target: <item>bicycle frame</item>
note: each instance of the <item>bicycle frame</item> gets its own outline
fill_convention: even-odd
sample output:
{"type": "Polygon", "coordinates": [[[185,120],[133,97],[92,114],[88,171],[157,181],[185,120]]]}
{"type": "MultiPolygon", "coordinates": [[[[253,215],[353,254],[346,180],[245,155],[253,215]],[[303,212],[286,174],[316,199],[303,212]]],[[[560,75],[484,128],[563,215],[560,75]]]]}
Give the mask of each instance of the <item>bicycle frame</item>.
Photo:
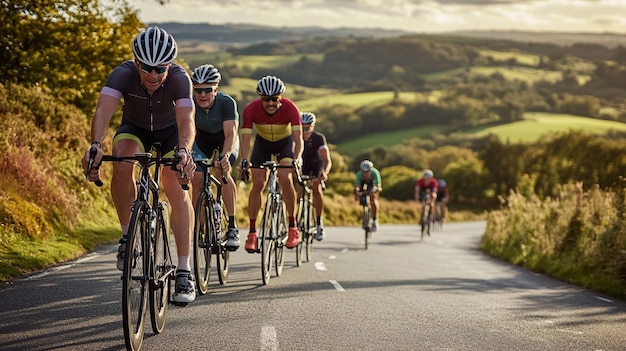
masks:
{"type": "MultiPolygon", "coordinates": [[[[160,175],[164,166],[177,164],[180,160],[176,157],[163,159],[159,144],[155,144],[156,156],[149,153],[138,153],[133,156],[123,156],[103,155],[102,162],[131,162],[140,167],[140,175],[136,181],[137,195],[131,209],[131,219],[127,236],[124,265],[122,277],[123,283],[123,312],[125,341],[127,349],[136,350],[141,347],[144,331],[144,320],[148,296],[150,296],[150,312],[152,328],[156,335],[160,333],[164,326],[168,306],[171,301],[171,282],[174,278],[175,268],[171,255],[169,244],[169,215],[166,204],[160,201],[160,175]],[[142,268],[134,272],[135,265],[142,268]],[[155,174],[150,175],[152,166],[155,174]],[[129,296],[139,292],[139,296],[129,296]],[[140,236],[137,243],[136,235],[140,236]],[[147,285],[148,292],[144,291],[147,285]]],[[[89,165],[91,166],[97,150],[92,146],[89,165]]],[[[103,186],[102,182],[99,180],[95,182],[97,186],[103,186]]]]}
{"type": "Polygon", "coordinates": [[[311,254],[313,241],[313,232],[312,227],[314,227],[315,221],[312,191],[308,184],[318,178],[306,175],[301,175],[300,178],[301,193],[298,199],[298,212],[297,221],[299,229],[302,235],[302,239],[296,248],[296,260],[297,266],[300,266],[302,262],[302,252],[303,246],[306,246],[306,260],[308,263],[311,259],[311,254]]]}
{"type": "Polygon", "coordinates": [[[371,221],[371,212],[370,197],[371,193],[368,191],[360,191],[356,193],[359,198],[361,206],[363,207],[362,227],[365,232],[365,249],[367,250],[369,245],[369,241],[371,237],[372,232],[371,221]]]}

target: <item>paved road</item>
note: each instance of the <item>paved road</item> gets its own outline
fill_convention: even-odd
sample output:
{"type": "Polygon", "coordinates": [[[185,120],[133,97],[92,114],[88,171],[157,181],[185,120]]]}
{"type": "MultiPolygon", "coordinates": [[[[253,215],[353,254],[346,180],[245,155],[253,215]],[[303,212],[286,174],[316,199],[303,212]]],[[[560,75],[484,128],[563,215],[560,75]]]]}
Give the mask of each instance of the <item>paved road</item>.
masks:
{"type": "MultiPolygon", "coordinates": [[[[382,225],[367,251],[363,249],[363,235],[361,229],[344,227],[327,228],[327,239],[315,245],[313,261],[296,268],[294,252],[289,250],[283,276],[272,278],[268,287],[261,284],[260,255],[239,251],[232,255],[231,273],[228,285],[220,286],[214,273],[210,292],[185,308],[171,306],[164,332],[154,336],[148,325],[143,346],[145,350],[526,350],[626,350],[626,304],[492,259],[478,250],[478,244],[485,227],[484,222],[448,223],[445,228],[423,242],[418,239],[416,226],[382,225]]],[[[120,309],[121,291],[120,275],[113,264],[116,246],[105,247],[73,263],[0,288],[0,350],[119,350],[124,348],[120,309]]]]}

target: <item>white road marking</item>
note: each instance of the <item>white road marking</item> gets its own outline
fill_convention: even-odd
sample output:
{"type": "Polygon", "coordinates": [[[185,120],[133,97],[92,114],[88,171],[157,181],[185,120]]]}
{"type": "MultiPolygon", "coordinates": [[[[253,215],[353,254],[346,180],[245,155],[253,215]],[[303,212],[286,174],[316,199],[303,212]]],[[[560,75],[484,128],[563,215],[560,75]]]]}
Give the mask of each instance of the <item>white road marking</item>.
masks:
{"type": "Polygon", "coordinates": [[[349,251],[349,249],[347,248],[345,248],[341,250],[341,253],[345,253],[349,251]]]}
{"type": "Polygon", "coordinates": [[[278,350],[278,343],[276,331],[275,327],[271,326],[264,326],[261,331],[261,341],[260,339],[261,344],[260,351],[274,351],[278,350]]]}
{"type": "Polygon", "coordinates": [[[338,292],[345,292],[345,290],[337,281],[333,280],[329,280],[329,281],[335,288],[338,292]]]}
{"type": "Polygon", "coordinates": [[[24,279],[29,280],[37,279],[48,275],[54,272],[61,271],[74,266],[77,264],[83,263],[91,260],[97,257],[99,255],[95,253],[90,253],[81,258],[71,262],[69,264],[59,265],[41,273],[30,276],[24,279]]]}
{"type": "Polygon", "coordinates": [[[596,298],[602,301],[610,303],[614,303],[614,301],[609,299],[604,298],[599,296],[596,296],[596,298]]]}
{"type": "Polygon", "coordinates": [[[584,332],[576,331],[561,329],[557,329],[557,331],[571,334],[582,335],[583,333],[584,332]]]}
{"type": "Polygon", "coordinates": [[[331,255],[330,257],[329,255],[329,259],[334,260],[332,259],[336,259],[336,256],[335,255],[331,255]]]}
{"type": "Polygon", "coordinates": [[[325,262],[318,261],[317,263],[316,261],[314,265],[316,270],[321,271],[327,271],[327,269],[324,263],[325,262]]]}

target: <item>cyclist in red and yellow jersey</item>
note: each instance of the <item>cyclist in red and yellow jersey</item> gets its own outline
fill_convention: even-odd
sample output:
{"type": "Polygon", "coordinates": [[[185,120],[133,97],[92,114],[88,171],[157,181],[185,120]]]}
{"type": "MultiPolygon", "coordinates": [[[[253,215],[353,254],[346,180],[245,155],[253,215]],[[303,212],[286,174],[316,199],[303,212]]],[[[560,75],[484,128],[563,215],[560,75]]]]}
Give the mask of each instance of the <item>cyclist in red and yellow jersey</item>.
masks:
{"type": "MultiPolygon", "coordinates": [[[[241,170],[246,171],[250,165],[259,165],[270,159],[272,155],[278,155],[279,165],[299,165],[303,149],[303,143],[301,127],[300,111],[292,101],[281,96],[285,90],[285,86],[281,79],[274,76],[266,76],[258,81],[257,94],[261,97],[247,105],[242,113],[241,140],[241,151],[242,159],[241,170]],[[257,132],[251,156],[249,152],[253,127],[257,132]]],[[[257,251],[258,245],[258,239],[256,231],[256,221],[261,204],[261,194],[267,182],[267,169],[252,168],[252,178],[253,184],[249,195],[248,208],[248,213],[250,220],[250,230],[245,245],[246,251],[253,253],[257,251]]],[[[295,221],[296,195],[292,177],[292,169],[282,168],[277,171],[289,220],[289,232],[286,247],[291,248],[297,246],[299,239],[299,232],[295,221]]]]}

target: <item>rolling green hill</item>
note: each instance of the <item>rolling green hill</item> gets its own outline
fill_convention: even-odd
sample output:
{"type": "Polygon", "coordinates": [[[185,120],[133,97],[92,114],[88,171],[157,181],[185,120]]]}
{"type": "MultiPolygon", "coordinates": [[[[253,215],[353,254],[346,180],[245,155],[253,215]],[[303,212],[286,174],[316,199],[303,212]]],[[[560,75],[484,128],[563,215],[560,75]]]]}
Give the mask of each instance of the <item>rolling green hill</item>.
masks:
{"type": "MultiPolygon", "coordinates": [[[[543,136],[559,132],[565,132],[569,130],[581,130],[591,133],[600,134],[608,132],[609,130],[626,131],[626,123],[569,115],[544,113],[526,113],[523,121],[516,122],[502,125],[476,128],[465,130],[459,132],[477,136],[492,134],[496,135],[504,141],[517,142],[534,142],[543,136]]],[[[354,155],[366,149],[378,146],[384,146],[389,147],[400,144],[409,139],[429,136],[434,133],[439,133],[446,130],[446,126],[427,126],[389,132],[375,133],[337,144],[337,151],[349,155],[354,155]]]]}

